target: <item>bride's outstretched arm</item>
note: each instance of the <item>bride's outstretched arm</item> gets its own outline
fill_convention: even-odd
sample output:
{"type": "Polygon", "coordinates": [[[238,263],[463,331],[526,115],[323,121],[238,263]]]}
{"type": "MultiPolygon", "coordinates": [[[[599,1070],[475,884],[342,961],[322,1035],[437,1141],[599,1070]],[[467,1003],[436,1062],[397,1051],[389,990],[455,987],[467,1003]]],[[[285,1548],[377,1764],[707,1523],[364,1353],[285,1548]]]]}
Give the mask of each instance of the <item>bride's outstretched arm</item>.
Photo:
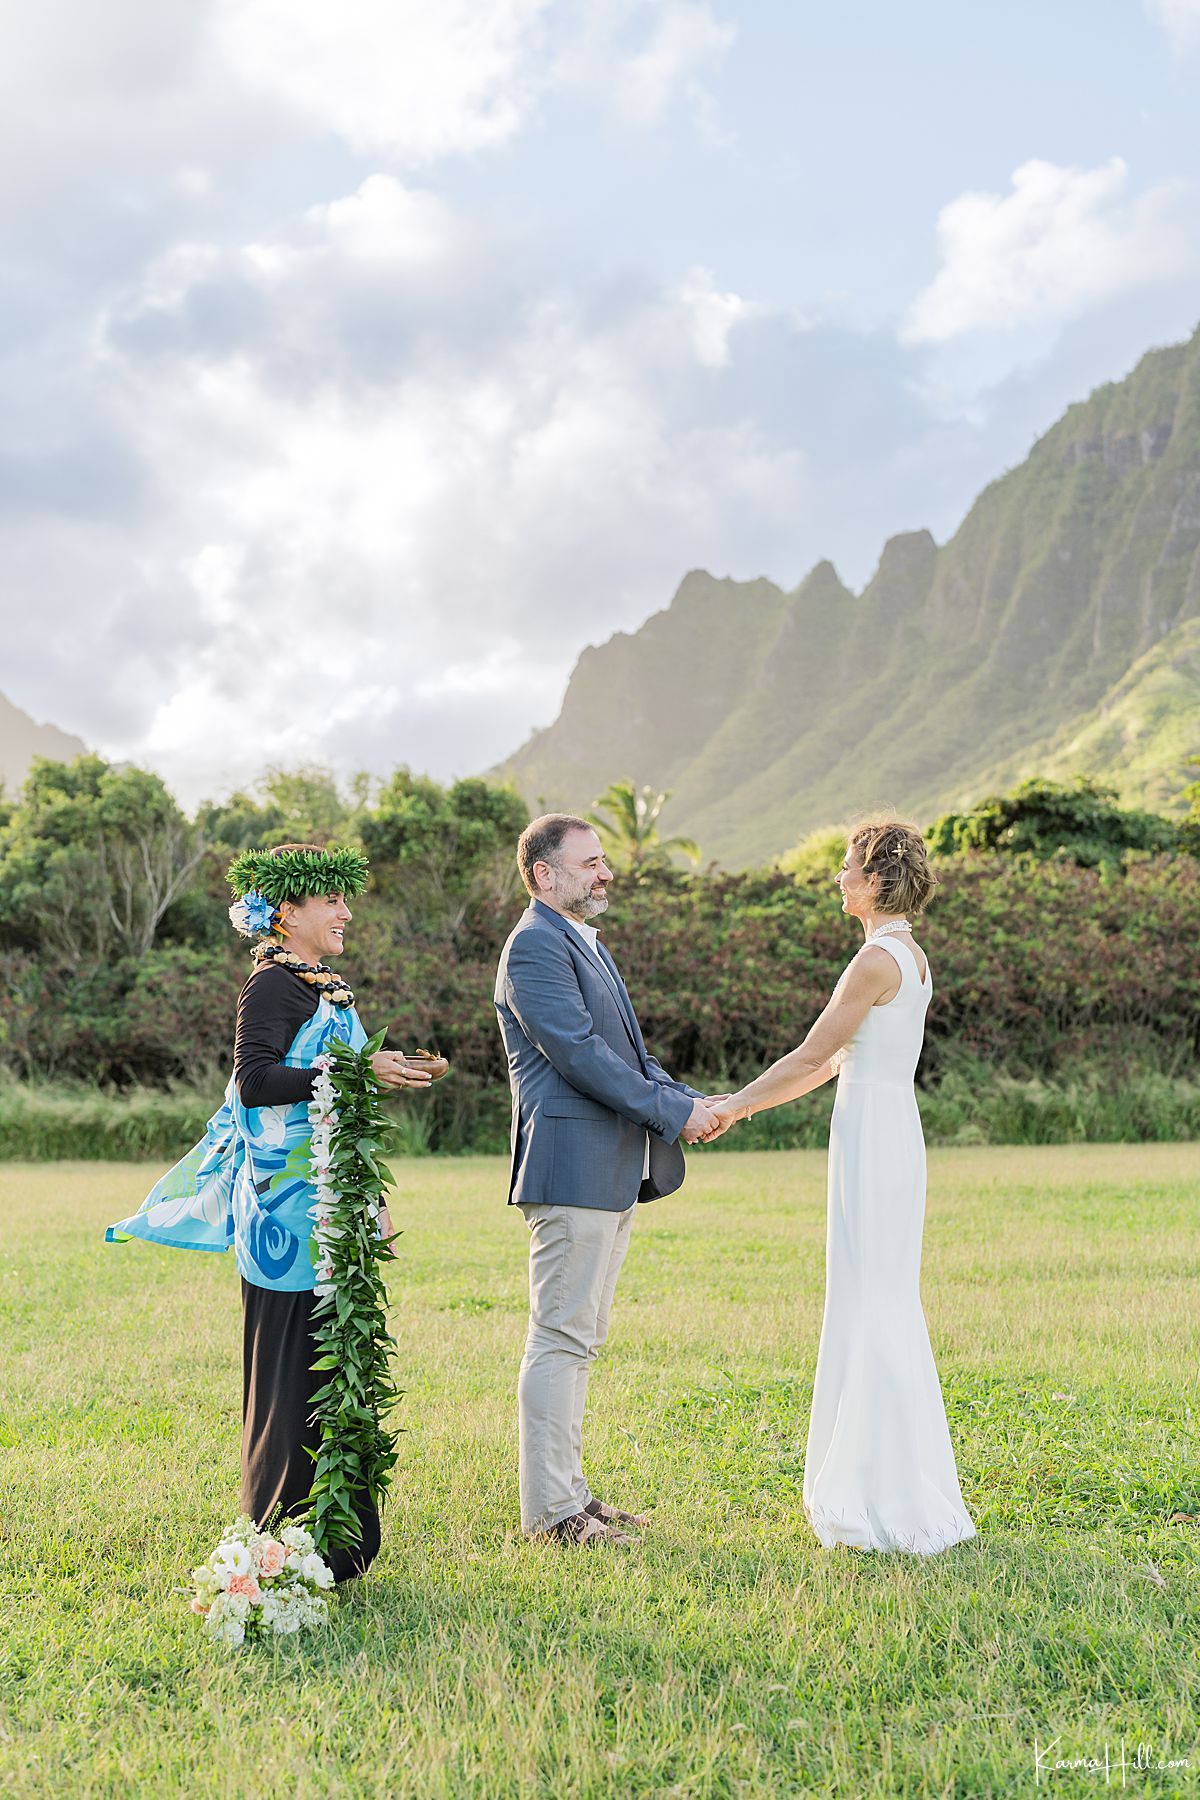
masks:
{"type": "Polygon", "coordinates": [[[850,1041],[875,1003],[895,984],[895,964],[886,953],[862,951],[849,966],[844,979],[799,1046],[766,1069],[762,1074],[714,1108],[720,1127],[706,1136],[714,1138],[736,1121],[795,1100],[829,1080],[836,1072],[834,1057],[850,1041]]]}

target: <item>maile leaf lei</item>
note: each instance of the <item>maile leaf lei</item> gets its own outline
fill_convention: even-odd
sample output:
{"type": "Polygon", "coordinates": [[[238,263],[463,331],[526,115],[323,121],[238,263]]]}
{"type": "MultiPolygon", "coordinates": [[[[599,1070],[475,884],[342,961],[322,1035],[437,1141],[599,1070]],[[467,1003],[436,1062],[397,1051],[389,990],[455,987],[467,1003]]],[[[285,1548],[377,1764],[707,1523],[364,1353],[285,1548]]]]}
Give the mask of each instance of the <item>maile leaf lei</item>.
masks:
{"type": "Polygon", "coordinates": [[[386,1324],[386,1292],[380,1269],[393,1240],[379,1237],[378,1220],[385,1190],[394,1180],[381,1157],[398,1132],[385,1113],[370,1060],[387,1034],[380,1030],[357,1052],[333,1038],[315,1064],[314,1096],[309,1106],[312,1142],[296,1147],[297,1168],[316,1188],[310,1251],[316,1270],[314,1326],[318,1354],[312,1368],[329,1376],[313,1397],[313,1415],[321,1430],[313,1481],[305,1511],[309,1527],[322,1556],[335,1547],[355,1548],[362,1534],[355,1504],[363,1499],[382,1507],[396,1462],[398,1432],[387,1430],[383,1420],[403,1395],[392,1377],[391,1360],[396,1347],[386,1324]]]}

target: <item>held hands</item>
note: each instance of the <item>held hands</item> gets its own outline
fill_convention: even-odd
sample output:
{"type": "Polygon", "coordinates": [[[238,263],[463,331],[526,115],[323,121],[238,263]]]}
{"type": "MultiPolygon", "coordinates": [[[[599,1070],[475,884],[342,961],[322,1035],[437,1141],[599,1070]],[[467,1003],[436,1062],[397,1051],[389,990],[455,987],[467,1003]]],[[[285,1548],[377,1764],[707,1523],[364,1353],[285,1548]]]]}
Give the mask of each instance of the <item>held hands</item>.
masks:
{"type": "Polygon", "coordinates": [[[375,1077],[381,1087],[388,1089],[428,1089],[433,1078],[428,1070],[411,1064],[399,1053],[388,1051],[379,1051],[372,1056],[371,1061],[375,1077]]]}
{"type": "Polygon", "coordinates": [[[701,1136],[700,1141],[706,1143],[714,1142],[728,1131],[732,1125],[747,1116],[747,1108],[733,1106],[729,1094],[708,1097],[705,1103],[712,1116],[712,1124],[701,1136]]]}
{"type": "Polygon", "coordinates": [[[745,1109],[730,1107],[730,1095],[723,1094],[703,1098],[694,1102],[691,1115],[681,1134],[684,1141],[689,1144],[712,1142],[724,1134],[734,1122],[746,1115],[745,1109]]]}
{"type": "Polygon", "coordinates": [[[705,1137],[708,1132],[712,1130],[715,1122],[709,1103],[701,1099],[693,1101],[691,1113],[680,1134],[684,1142],[690,1145],[705,1137]]]}

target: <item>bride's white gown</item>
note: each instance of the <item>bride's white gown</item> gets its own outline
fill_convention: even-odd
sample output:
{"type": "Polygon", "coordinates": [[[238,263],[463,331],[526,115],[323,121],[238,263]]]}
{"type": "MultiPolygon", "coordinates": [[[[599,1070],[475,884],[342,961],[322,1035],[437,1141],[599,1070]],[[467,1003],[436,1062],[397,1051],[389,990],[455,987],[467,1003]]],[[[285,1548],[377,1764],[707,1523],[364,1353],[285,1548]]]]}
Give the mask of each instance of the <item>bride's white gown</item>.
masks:
{"type": "Polygon", "coordinates": [[[803,1494],[806,1513],[823,1545],[931,1554],[976,1535],[963,1502],[919,1291],[926,1180],[925,1148],[913,1084],[933,982],[928,968],[923,982],[910,941],[875,939],[898,963],[902,986],[891,1002],[873,1007],[843,1054],[829,1145],[826,1297],[806,1455],[803,1494]]]}

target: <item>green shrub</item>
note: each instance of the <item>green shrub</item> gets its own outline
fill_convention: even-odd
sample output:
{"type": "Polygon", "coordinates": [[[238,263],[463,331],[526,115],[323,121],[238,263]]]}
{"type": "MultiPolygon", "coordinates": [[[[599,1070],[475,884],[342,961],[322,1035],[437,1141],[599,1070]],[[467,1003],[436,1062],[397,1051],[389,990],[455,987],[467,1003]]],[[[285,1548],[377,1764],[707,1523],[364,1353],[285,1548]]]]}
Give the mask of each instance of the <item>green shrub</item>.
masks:
{"type": "MultiPolygon", "coordinates": [[[[275,774],[261,804],[241,796],[198,817],[208,847],[185,887],[162,913],[153,947],[134,955],[128,933],[91,942],[76,921],[61,940],[50,929],[81,843],[128,827],[128,810],[156,832],[164,868],[195,850],[156,782],[110,778],[95,758],[74,766],[42,765],[0,831],[1,1070],[35,1084],[0,1101],[0,1154],[175,1155],[198,1135],[227,1077],[238,991],[249,971],[247,948],[227,928],[222,870],[230,848],[281,832],[320,831],[340,805],[339,830],[370,850],[373,882],[355,911],[344,965],[368,1032],[386,1024],[392,1048],[439,1050],[454,1073],[429,1096],[402,1103],[409,1153],[506,1150],[510,1131],[507,1071],[491,998],[496,961],[525,904],[511,851],[526,810],[513,792],[470,780],[446,788],[399,770],[371,799],[365,786],[343,800],[319,770],[275,774]]],[[[940,889],[921,930],[935,985],[919,1079],[930,1141],[1040,1142],[1085,1136],[1139,1141],[1195,1133],[1194,1085],[1200,1078],[1200,1010],[1189,948],[1200,936],[1200,859],[1157,849],[1178,827],[1121,811],[1101,792],[1037,782],[938,827],[940,889]]],[[[628,983],[648,1044],[666,1068],[710,1093],[738,1085],[800,1042],[862,939],[832,883],[838,837],[818,832],[785,868],[731,874],[652,868],[615,886],[603,933],[628,983]]],[[[732,1144],[800,1146],[824,1142],[831,1094],[741,1127],[732,1144]]]]}
{"type": "MultiPolygon", "coordinates": [[[[1090,1141],[1118,1143],[1188,1141],[1200,1138],[1200,1081],[1148,1070],[1108,1079],[1091,1067],[1055,1079],[1017,1077],[981,1064],[966,1063],[947,1071],[937,1086],[917,1091],[926,1140],[933,1145],[1044,1144],[1090,1141]]],[[[119,1094],[70,1083],[49,1086],[0,1079],[0,1159],[148,1160],[171,1164],[198,1140],[220,1099],[220,1081],[214,1077],[212,1088],[132,1089],[119,1094]]],[[[419,1157],[435,1153],[506,1154],[508,1149],[509,1093],[494,1087],[456,1095],[449,1080],[429,1096],[400,1098],[403,1155],[419,1157]]],[[[712,1149],[719,1151],[824,1148],[837,1085],[832,1083],[796,1104],[763,1113],[735,1128],[712,1149]]]]}
{"type": "Polygon", "coordinates": [[[0,1080],[0,1159],[52,1160],[73,1158],[100,1160],[151,1160],[172,1163],[203,1135],[208,1120],[221,1101],[219,1082],[210,1090],[176,1088],[161,1090],[136,1087],[119,1094],[71,1082],[53,1086],[0,1080]]]}

